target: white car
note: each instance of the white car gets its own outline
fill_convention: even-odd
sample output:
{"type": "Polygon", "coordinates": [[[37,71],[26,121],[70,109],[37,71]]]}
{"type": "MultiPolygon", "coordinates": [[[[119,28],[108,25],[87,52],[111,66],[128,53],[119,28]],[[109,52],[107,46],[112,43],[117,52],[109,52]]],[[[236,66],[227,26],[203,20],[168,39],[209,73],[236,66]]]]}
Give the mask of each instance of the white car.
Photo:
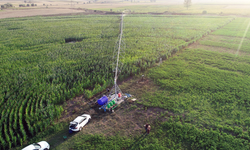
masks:
{"type": "Polygon", "coordinates": [[[70,122],[69,130],[74,131],[79,131],[88,123],[91,118],[91,116],[87,114],[83,114],[83,115],[77,117],[74,121],[70,122]]]}
{"type": "Polygon", "coordinates": [[[22,149],[23,150],[49,150],[50,146],[49,145],[46,141],[40,141],[42,142],[34,143],[22,149]]]}

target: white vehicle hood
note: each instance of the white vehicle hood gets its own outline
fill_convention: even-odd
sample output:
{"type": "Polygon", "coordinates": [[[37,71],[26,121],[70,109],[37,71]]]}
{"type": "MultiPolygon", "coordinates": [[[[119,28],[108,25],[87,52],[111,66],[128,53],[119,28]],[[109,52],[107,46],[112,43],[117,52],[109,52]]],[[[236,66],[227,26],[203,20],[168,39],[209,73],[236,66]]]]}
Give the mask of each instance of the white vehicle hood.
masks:
{"type": "Polygon", "coordinates": [[[80,115],[88,118],[91,118],[91,116],[87,114],[82,114],[84,115],[80,115]]]}

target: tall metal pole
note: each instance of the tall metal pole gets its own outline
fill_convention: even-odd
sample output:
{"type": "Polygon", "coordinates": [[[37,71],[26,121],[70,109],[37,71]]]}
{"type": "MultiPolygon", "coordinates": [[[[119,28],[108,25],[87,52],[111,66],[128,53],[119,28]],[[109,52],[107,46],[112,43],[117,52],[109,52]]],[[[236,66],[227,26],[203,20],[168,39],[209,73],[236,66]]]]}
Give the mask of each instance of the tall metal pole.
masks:
{"type": "Polygon", "coordinates": [[[118,49],[117,60],[115,74],[114,85],[115,83],[115,98],[117,98],[117,86],[116,88],[117,84],[117,79],[118,69],[119,57],[121,45],[123,30],[123,16],[124,16],[122,12],[120,27],[120,35],[118,49]]]}

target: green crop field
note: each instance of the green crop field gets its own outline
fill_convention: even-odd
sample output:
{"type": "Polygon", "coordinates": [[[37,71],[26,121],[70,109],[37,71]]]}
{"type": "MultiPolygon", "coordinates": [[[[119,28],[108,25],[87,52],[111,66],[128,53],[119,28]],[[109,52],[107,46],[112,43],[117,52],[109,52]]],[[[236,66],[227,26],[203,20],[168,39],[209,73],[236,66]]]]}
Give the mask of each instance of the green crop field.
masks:
{"type": "Polygon", "coordinates": [[[142,105],[148,108],[152,107],[165,109],[167,112],[163,114],[159,114],[159,118],[164,117],[169,119],[165,122],[160,122],[160,118],[156,124],[152,124],[153,128],[152,132],[147,136],[142,134],[132,137],[120,137],[119,135],[106,137],[102,135],[92,135],[86,134],[78,135],[55,148],[58,149],[114,149],[205,149],[239,149],[246,150],[250,148],[250,131],[249,100],[250,96],[249,91],[250,76],[249,67],[249,56],[245,57],[237,57],[231,54],[215,52],[199,49],[185,49],[161,64],[160,66],[149,69],[146,74],[147,77],[154,81],[155,85],[151,87],[140,95],[134,91],[130,91],[138,100],[137,104],[142,105]]]}
{"type": "MultiPolygon", "coordinates": [[[[239,54],[245,55],[250,53],[250,33],[248,27],[250,23],[250,19],[248,18],[237,18],[229,24],[224,27],[224,28],[217,30],[210,35],[206,37],[199,41],[200,46],[199,44],[198,48],[202,48],[202,46],[209,46],[212,48],[210,49],[215,49],[215,50],[219,48],[222,49],[224,48],[224,51],[236,54],[236,53],[239,48],[239,54]]],[[[209,49],[210,48],[206,49],[209,50],[209,49]]]]}
{"type": "MultiPolygon", "coordinates": [[[[229,134],[222,132],[219,130],[200,129],[191,124],[179,121],[179,117],[174,119],[170,118],[167,122],[161,123],[154,128],[158,128],[148,135],[142,134],[132,138],[125,137],[121,137],[118,135],[109,137],[105,137],[101,135],[87,135],[77,136],[70,144],[72,149],[78,150],[87,149],[95,150],[108,149],[120,150],[121,149],[128,149],[135,150],[142,149],[149,150],[153,149],[162,150],[190,149],[236,149],[234,150],[240,149],[245,150],[249,149],[249,144],[247,140],[235,137],[229,134]]],[[[67,149],[64,147],[59,147],[62,149],[67,149]]]]}
{"type": "MultiPolygon", "coordinates": [[[[119,28],[120,16],[89,16],[70,16],[48,17],[36,17],[5,19],[0,19],[0,75],[1,73],[0,82],[0,109],[1,113],[0,126],[0,141],[1,149],[9,149],[18,145],[23,145],[24,142],[46,128],[53,123],[56,118],[60,118],[63,109],[61,105],[65,101],[83,93],[87,99],[102,91],[108,86],[112,85],[113,73],[112,75],[113,52],[119,32],[119,28]],[[73,44],[72,41],[78,41],[73,44]]],[[[126,53],[121,61],[124,63],[123,72],[119,79],[121,80],[131,75],[138,74],[158,62],[159,58],[166,59],[173,51],[177,51],[212,31],[222,27],[234,19],[228,17],[170,16],[131,15],[125,17],[124,22],[125,25],[124,32],[126,47],[126,53]]]]}
{"type": "MultiPolygon", "coordinates": [[[[232,142],[227,142],[227,144],[222,146],[222,145],[214,141],[215,145],[213,147],[217,149],[228,147],[230,149],[249,149],[250,132],[249,129],[250,124],[249,107],[249,85],[250,81],[249,62],[249,57],[236,57],[235,55],[209,51],[198,49],[186,49],[179,55],[169,59],[159,67],[150,69],[148,74],[161,89],[156,92],[150,92],[145,94],[142,99],[141,103],[147,106],[161,107],[179,115],[176,117],[180,119],[185,123],[178,123],[182,126],[184,124],[193,124],[197,130],[203,129],[203,131],[210,130],[215,134],[230,137],[234,142],[238,141],[242,143],[239,148],[229,145],[232,142]]],[[[175,133],[174,136],[181,140],[184,133],[180,131],[181,134],[175,133]]],[[[206,141],[201,141],[197,143],[203,143],[205,144],[197,149],[207,149],[205,146],[206,141]]],[[[211,148],[212,145],[208,146],[211,148]]]]}
{"type": "Polygon", "coordinates": [[[165,108],[179,114],[186,114],[186,121],[194,123],[204,126],[212,126],[216,127],[219,125],[227,125],[233,128],[236,124],[244,128],[250,125],[249,109],[248,107],[249,103],[249,84],[250,80],[249,73],[249,57],[242,57],[236,58],[235,55],[229,54],[221,54],[217,52],[213,52],[202,50],[192,49],[194,50],[185,50],[182,54],[177,57],[171,58],[160,67],[150,70],[149,75],[162,89],[163,91],[152,94],[152,93],[144,95],[146,98],[141,102],[145,105],[165,108]]]}
{"type": "Polygon", "coordinates": [[[193,149],[249,149],[249,145],[248,141],[240,138],[236,138],[233,136],[225,133],[221,133],[217,130],[199,129],[189,123],[181,122],[176,118],[174,119],[170,118],[167,122],[161,123],[157,126],[154,127],[158,128],[152,133],[148,135],[142,134],[132,138],[122,137],[118,135],[109,137],[105,137],[101,135],[87,135],[77,136],[71,144],[71,148],[76,150],[89,149],[97,150],[106,149],[112,149],[116,150],[125,149],[130,149],[132,150],[143,149],[147,150],[156,149],[160,150],[193,149]]]}
{"type": "MultiPolygon", "coordinates": [[[[249,19],[245,18],[238,18],[221,29],[217,30],[210,35],[199,40],[200,44],[210,39],[213,45],[207,45],[208,50],[203,50],[201,46],[197,48],[187,49],[183,50],[161,64],[160,66],[149,69],[145,76],[149,77],[157,85],[150,87],[147,91],[140,94],[134,91],[129,91],[138,98],[138,104],[148,107],[162,108],[168,111],[167,115],[162,115],[171,118],[171,112],[175,115],[166,122],[155,124],[153,125],[154,129],[148,138],[141,135],[136,136],[131,139],[117,136],[113,137],[106,137],[95,135],[90,135],[78,136],[70,141],[74,141],[74,145],[67,148],[82,149],[103,149],[107,148],[116,149],[207,149],[244,149],[246,150],[250,148],[250,132],[249,128],[250,124],[249,108],[250,102],[249,86],[250,80],[250,65],[249,55],[241,56],[237,56],[236,53],[230,53],[227,51],[221,52],[217,50],[226,45],[230,45],[225,48],[233,48],[231,44],[237,44],[236,51],[248,24],[249,19]],[[242,34],[237,34],[239,30],[242,34]]],[[[249,30],[247,33],[240,51],[249,52],[248,40],[249,30]]],[[[59,149],[68,144],[63,144],[59,149]]]]}

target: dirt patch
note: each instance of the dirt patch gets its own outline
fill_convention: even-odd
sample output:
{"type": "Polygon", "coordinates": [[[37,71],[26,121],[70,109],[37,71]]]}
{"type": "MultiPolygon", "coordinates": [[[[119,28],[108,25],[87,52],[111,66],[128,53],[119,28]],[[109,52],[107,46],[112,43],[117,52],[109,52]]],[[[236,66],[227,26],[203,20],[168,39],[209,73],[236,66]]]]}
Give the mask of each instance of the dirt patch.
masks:
{"type": "MultiPolygon", "coordinates": [[[[98,134],[100,133],[109,136],[119,133],[120,136],[124,136],[137,135],[146,131],[143,126],[145,123],[149,123],[153,125],[157,122],[162,122],[167,120],[169,116],[174,116],[174,113],[170,112],[166,109],[155,107],[147,107],[143,105],[132,102],[125,101],[121,106],[116,109],[114,113],[108,113],[110,112],[102,113],[98,113],[92,109],[87,112],[92,115],[92,119],[90,124],[84,128],[84,131],[80,134],[98,134]]],[[[119,86],[124,93],[128,93],[130,94],[139,101],[141,96],[146,92],[153,92],[157,87],[153,82],[153,81],[148,78],[144,78],[138,77],[133,77],[128,80],[119,86]]],[[[154,126],[152,126],[152,131],[154,130],[154,126]]]]}
{"type": "Polygon", "coordinates": [[[46,15],[64,14],[70,14],[79,13],[83,13],[86,11],[84,10],[68,9],[49,9],[43,8],[45,9],[32,9],[16,10],[8,10],[0,11],[0,19],[5,18],[23,17],[33,16],[46,15]]]}
{"type": "Polygon", "coordinates": [[[240,9],[238,10],[246,9],[250,9],[250,5],[229,5],[224,8],[225,9],[240,9]]]}
{"type": "Polygon", "coordinates": [[[159,108],[146,108],[142,105],[134,104],[122,104],[124,105],[113,113],[107,113],[101,116],[99,115],[92,114],[93,118],[89,124],[85,127],[83,132],[80,134],[104,134],[105,136],[109,136],[117,134],[119,132],[119,136],[124,136],[137,135],[142,133],[145,132],[143,125],[146,123],[154,124],[157,121],[166,121],[167,119],[168,118],[160,117],[160,115],[165,113],[166,111],[165,109],[159,108]]]}
{"type": "Polygon", "coordinates": [[[102,95],[106,94],[106,91],[102,91],[104,92],[99,93],[90,99],[86,99],[84,96],[84,95],[77,96],[71,100],[67,100],[63,105],[64,110],[61,116],[60,121],[64,121],[68,122],[75,118],[76,116],[81,115],[85,113],[93,114],[94,113],[93,111],[89,112],[90,109],[91,111],[91,107],[102,95]]]}
{"type": "Polygon", "coordinates": [[[86,107],[87,102],[85,102],[85,98],[84,100],[83,95],[80,95],[82,96],[76,97],[74,99],[66,101],[64,104],[64,112],[62,114],[61,120],[64,120],[70,117],[70,118],[74,115],[76,115],[80,113],[78,112],[83,112],[85,107],[86,107]]]}
{"type": "Polygon", "coordinates": [[[126,82],[123,82],[123,84],[119,85],[121,89],[124,92],[122,93],[127,93],[131,94],[135,97],[141,97],[145,92],[149,92],[152,93],[156,90],[157,90],[158,87],[155,85],[153,81],[148,78],[144,76],[144,79],[141,78],[143,77],[132,78],[126,82]]]}
{"type": "MultiPolygon", "coordinates": [[[[99,110],[98,107],[93,107],[93,103],[104,93],[100,93],[99,95],[95,97],[90,100],[85,100],[83,96],[78,96],[71,100],[67,101],[64,105],[65,106],[64,111],[60,120],[69,122],[77,116],[84,113],[91,114],[92,118],[88,125],[84,127],[83,131],[78,134],[102,134],[106,136],[110,136],[119,133],[119,135],[124,136],[136,135],[145,132],[143,125],[146,123],[154,124],[158,122],[166,121],[169,116],[174,116],[173,112],[169,112],[165,109],[154,107],[147,107],[143,105],[132,102],[125,101],[117,108],[116,108],[114,113],[108,112],[105,113],[99,110]]],[[[136,77],[131,77],[120,85],[120,87],[125,93],[129,93],[134,96],[132,97],[137,99],[137,101],[141,101],[138,98],[148,90],[148,91],[152,92],[156,87],[153,82],[149,79],[144,77],[144,79],[136,77]]],[[[153,125],[152,130],[153,132],[153,125]]]]}
{"type": "MultiPolygon", "coordinates": [[[[117,8],[126,9],[121,7],[141,5],[145,6],[158,5],[167,5],[175,3],[176,2],[165,2],[151,3],[145,2],[135,3],[116,1],[111,2],[107,1],[100,1],[96,3],[91,2],[89,5],[90,1],[86,0],[79,2],[81,1],[34,1],[34,3],[38,5],[34,7],[19,7],[19,4],[26,4],[24,5],[30,4],[31,6],[31,3],[24,3],[24,1],[18,0],[8,0],[10,1],[4,0],[6,1],[0,1],[0,5],[7,3],[9,3],[13,4],[13,8],[5,9],[2,11],[0,11],[0,19],[3,18],[23,17],[34,16],[39,16],[58,15],[79,14],[79,13],[90,14],[97,12],[99,11],[93,9],[103,9],[107,8],[111,9],[113,8],[117,8]]],[[[112,13],[114,12],[110,12],[108,13],[112,13]]]]}

